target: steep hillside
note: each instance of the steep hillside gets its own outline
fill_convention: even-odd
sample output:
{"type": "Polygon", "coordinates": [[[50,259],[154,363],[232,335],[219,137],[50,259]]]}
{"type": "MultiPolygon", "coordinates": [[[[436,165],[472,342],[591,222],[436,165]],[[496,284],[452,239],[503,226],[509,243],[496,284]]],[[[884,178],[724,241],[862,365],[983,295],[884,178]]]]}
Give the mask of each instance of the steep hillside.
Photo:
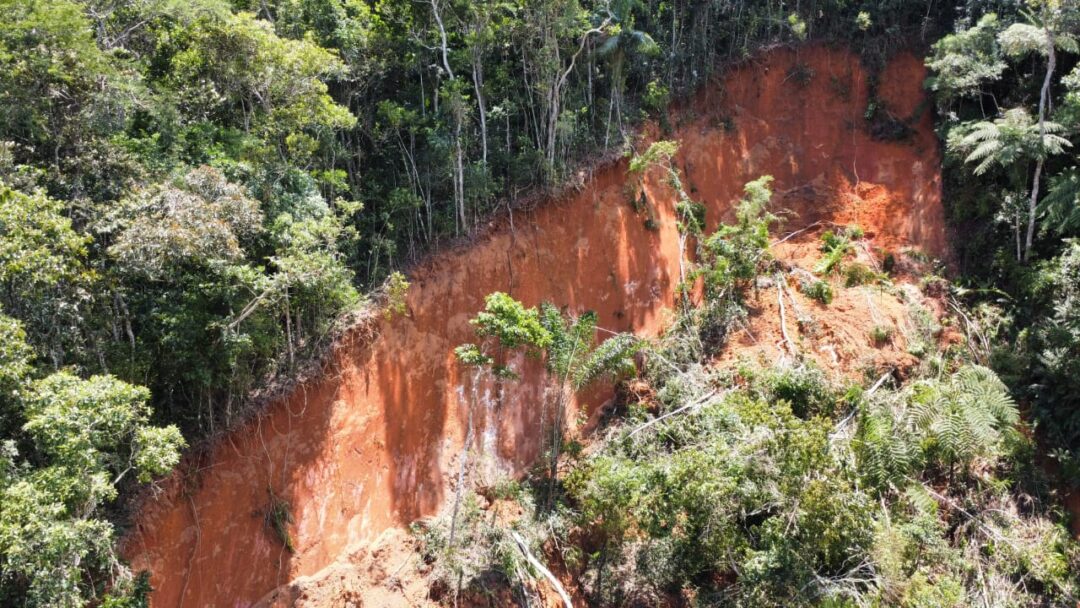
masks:
{"type": "MultiPolygon", "coordinates": [[[[663,329],[678,274],[679,250],[670,192],[659,175],[650,175],[644,184],[651,212],[637,212],[629,199],[625,162],[615,162],[581,176],[580,184],[563,197],[495,221],[473,244],[444,252],[412,272],[407,314],[360,327],[342,340],[325,375],[295,389],[290,396],[187,462],[142,509],[124,547],[135,568],[152,571],[153,606],[250,606],[286,582],[320,573],[337,561],[366,553],[383,538],[383,546],[397,542],[402,527],[441,508],[463,437],[463,406],[452,349],[472,336],[467,322],[489,292],[504,291],[530,305],[546,300],[573,310],[595,309],[602,327],[651,335],[663,329]],[[284,500],[291,504],[290,552],[268,524],[273,503],[284,500]]],[[[818,222],[860,223],[874,246],[892,252],[909,245],[938,257],[947,257],[941,204],[938,147],[922,92],[924,69],[918,57],[898,56],[873,79],[855,55],[841,50],[813,47],[777,50],[753,59],[673,113],[671,139],[681,140],[680,166],[690,194],[706,204],[710,227],[725,217],[745,182],[767,173],[775,177],[774,210],[791,210],[782,231],[795,231],[818,222]],[[870,102],[877,108],[874,122],[864,118],[870,102]]],[[[476,440],[488,474],[521,472],[538,454],[538,379],[528,377],[498,397],[488,396],[476,440]]],[[[593,407],[607,400],[604,391],[596,391],[584,406],[593,407]]],[[[398,566],[371,555],[385,570],[398,566]]]]}

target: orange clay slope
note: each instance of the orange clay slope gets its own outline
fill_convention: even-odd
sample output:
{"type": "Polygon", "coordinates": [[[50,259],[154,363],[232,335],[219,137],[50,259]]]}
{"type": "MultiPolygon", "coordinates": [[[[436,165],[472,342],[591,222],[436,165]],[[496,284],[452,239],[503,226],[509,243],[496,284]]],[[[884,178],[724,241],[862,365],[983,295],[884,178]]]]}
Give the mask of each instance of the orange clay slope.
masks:
{"type": "MultiPolygon", "coordinates": [[[[451,495],[450,486],[465,433],[464,374],[455,366],[452,348],[473,338],[468,322],[491,291],[504,291],[532,306],[546,300],[574,311],[595,310],[603,327],[654,336],[668,320],[680,264],[672,195],[659,170],[648,174],[644,187],[655,222],[631,206],[625,161],[596,170],[572,193],[496,223],[471,245],[438,254],[412,273],[407,315],[379,321],[374,339],[353,332],[334,352],[327,372],[268,408],[264,415],[232,432],[163,483],[164,491],[144,504],[123,547],[134,568],[151,570],[154,607],[247,607],[288,581],[318,573],[339,558],[373,545],[378,538],[438,510],[451,495]],[[272,495],[291,504],[290,552],[266,521],[272,495]]],[[[878,75],[877,104],[915,130],[905,141],[874,141],[863,116],[870,97],[869,75],[853,53],[822,47],[773,50],[730,72],[721,84],[707,88],[673,115],[671,138],[682,142],[678,159],[688,193],[706,205],[710,229],[727,216],[746,182],[767,173],[775,177],[774,210],[791,209],[784,230],[795,230],[816,221],[859,222],[885,250],[911,245],[940,257],[945,253],[938,147],[922,92],[923,65],[916,56],[898,56],[878,75]]],[[[485,392],[479,409],[474,447],[486,476],[521,473],[539,454],[542,381],[538,373],[528,373],[497,396],[485,392]]],[[[606,396],[598,393],[582,405],[595,408],[606,396]]]]}

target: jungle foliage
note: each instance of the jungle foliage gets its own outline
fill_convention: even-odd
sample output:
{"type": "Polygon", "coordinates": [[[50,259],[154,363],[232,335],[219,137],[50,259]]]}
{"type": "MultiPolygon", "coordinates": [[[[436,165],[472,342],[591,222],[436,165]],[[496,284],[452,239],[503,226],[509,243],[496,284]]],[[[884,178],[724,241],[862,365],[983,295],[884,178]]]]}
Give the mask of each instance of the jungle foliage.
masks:
{"type": "Polygon", "coordinates": [[[957,238],[954,243],[966,303],[982,310],[988,344],[992,344],[987,362],[1002,375],[1016,399],[1031,404],[1039,435],[1045,440],[1069,484],[1080,483],[1080,402],[1075,371],[1077,331],[1071,318],[1075,291],[1076,238],[1080,235],[1080,201],[1076,178],[1076,138],[1080,124],[1078,112],[1080,5],[1071,0],[971,4],[956,23],[955,31],[935,43],[926,63],[931,73],[926,85],[935,98],[939,114],[938,127],[945,144],[947,210],[957,238]]]}

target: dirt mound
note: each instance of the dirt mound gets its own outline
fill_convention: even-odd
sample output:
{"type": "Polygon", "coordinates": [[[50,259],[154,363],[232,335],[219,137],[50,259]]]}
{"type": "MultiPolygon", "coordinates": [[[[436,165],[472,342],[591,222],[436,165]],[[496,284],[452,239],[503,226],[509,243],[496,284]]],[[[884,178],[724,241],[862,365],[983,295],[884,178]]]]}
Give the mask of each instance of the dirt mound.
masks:
{"type": "MultiPolygon", "coordinates": [[[[463,440],[465,411],[452,349],[472,336],[467,320],[481,307],[484,295],[500,289],[531,305],[546,300],[574,310],[594,309],[603,327],[655,335],[668,317],[680,259],[671,193],[660,174],[648,176],[644,189],[657,213],[653,223],[635,211],[627,194],[625,161],[586,175],[582,189],[497,225],[472,246],[439,255],[412,274],[407,315],[382,322],[377,338],[348,340],[336,351],[330,373],[300,387],[258,419],[237,430],[164,483],[164,492],[144,506],[124,546],[136,569],[151,569],[154,607],[241,606],[268,605],[396,605],[386,596],[348,597],[379,578],[369,563],[390,571],[396,564],[377,553],[402,527],[441,508],[453,459],[463,440]],[[288,503],[288,550],[269,515],[272,501],[288,503]]],[[[678,159],[690,195],[706,204],[710,229],[727,216],[744,183],[766,173],[776,177],[775,208],[791,210],[786,229],[795,230],[815,222],[860,223],[876,246],[890,250],[911,244],[939,257],[945,252],[937,142],[928,115],[920,114],[924,73],[919,59],[900,56],[880,75],[874,96],[911,130],[902,140],[874,138],[865,117],[872,81],[853,53],[813,47],[771,52],[730,73],[724,82],[704,91],[671,118],[675,133],[663,136],[683,142],[678,159]]],[[[540,376],[533,372],[503,394],[485,398],[475,445],[490,470],[516,474],[538,456],[540,376]]],[[[582,405],[593,408],[606,398],[600,391],[582,405]]],[[[368,592],[381,594],[388,586],[377,583],[368,592]]],[[[837,342],[848,339],[834,327],[837,342]]]]}

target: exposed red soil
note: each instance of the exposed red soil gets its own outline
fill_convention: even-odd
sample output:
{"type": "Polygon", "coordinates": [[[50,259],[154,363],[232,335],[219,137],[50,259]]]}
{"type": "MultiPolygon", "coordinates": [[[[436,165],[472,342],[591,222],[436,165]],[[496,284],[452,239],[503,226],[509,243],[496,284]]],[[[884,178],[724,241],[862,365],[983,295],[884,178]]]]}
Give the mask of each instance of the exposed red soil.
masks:
{"type": "MultiPolygon", "coordinates": [[[[801,284],[816,280],[810,272],[821,257],[819,235],[824,229],[803,233],[799,239],[773,246],[773,255],[786,268],[753,293],[748,301],[750,314],[745,327],[732,335],[716,362],[722,365],[743,361],[767,366],[779,360],[807,360],[841,380],[856,381],[891,370],[901,378],[907,377],[920,360],[909,352],[913,343],[923,339],[911,313],[914,306],[922,306],[936,322],[943,316],[945,306],[939,299],[927,296],[919,289],[917,277],[904,275],[882,283],[846,286],[844,277],[835,273],[821,278],[832,286],[834,296],[831,303],[826,304],[808,297],[801,289],[801,284]],[[876,341],[870,336],[875,327],[890,332],[887,339],[876,341]],[[778,285],[783,287],[784,310],[780,308],[778,285]]],[[[864,264],[872,269],[879,262],[862,240],[845,264],[864,264]]],[[[926,346],[946,346],[960,335],[938,330],[926,346]]]]}
{"type": "MultiPolygon", "coordinates": [[[[491,291],[506,291],[530,306],[546,300],[573,310],[596,310],[602,327],[651,335],[660,331],[669,315],[680,260],[672,196],[659,171],[646,177],[645,190],[657,214],[657,227],[651,230],[629,203],[625,162],[617,162],[587,176],[581,189],[509,221],[501,220],[471,245],[438,255],[412,273],[407,316],[381,322],[376,338],[347,337],[332,356],[331,372],[309,382],[188,464],[188,470],[165,481],[160,495],[143,506],[124,548],[136,569],[151,569],[154,607],[262,605],[410,605],[417,597],[380,595],[387,585],[347,600],[347,594],[381,579],[371,568],[393,569],[403,526],[437,511],[444,503],[464,435],[465,403],[452,349],[473,336],[468,322],[491,291]],[[271,491],[291,503],[293,552],[286,551],[265,521],[271,491]],[[290,581],[327,590],[304,603],[290,581]]],[[[857,57],[845,51],[813,47],[773,51],[730,73],[722,84],[707,88],[672,119],[682,149],[677,159],[691,196],[707,204],[710,228],[726,216],[746,182],[766,173],[776,177],[774,207],[793,211],[786,225],[790,231],[817,221],[858,222],[879,248],[893,250],[911,244],[939,257],[946,254],[937,144],[928,112],[915,123],[915,135],[903,142],[875,141],[868,135],[863,115],[868,99],[868,76],[857,57]],[[805,85],[789,76],[794,66],[808,66],[814,74],[805,85]]],[[[487,469],[518,474],[538,456],[541,377],[534,369],[498,397],[485,395],[475,445],[487,469]]],[[[918,58],[902,56],[892,62],[879,77],[878,95],[900,118],[922,97],[923,67],[918,58]]],[[[606,397],[598,390],[584,404],[593,408],[606,397]]]]}

